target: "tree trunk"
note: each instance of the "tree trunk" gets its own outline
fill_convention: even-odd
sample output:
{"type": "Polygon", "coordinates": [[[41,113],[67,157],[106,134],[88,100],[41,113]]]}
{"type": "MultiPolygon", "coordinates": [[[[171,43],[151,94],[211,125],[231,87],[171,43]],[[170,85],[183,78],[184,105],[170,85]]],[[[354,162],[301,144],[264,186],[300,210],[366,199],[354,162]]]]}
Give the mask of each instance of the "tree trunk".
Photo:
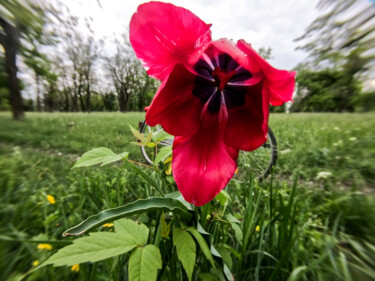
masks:
{"type": "Polygon", "coordinates": [[[12,110],[13,118],[19,120],[24,118],[24,113],[22,96],[20,90],[17,74],[18,69],[16,65],[17,53],[19,46],[19,35],[18,30],[4,19],[5,18],[0,17],[0,26],[3,28],[5,35],[1,36],[0,41],[1,45],[4,47],[5,55],[5,69],[7,73],[8,77],[8,86],[10,94],[10,101],[12,110]]]}
{"type": "Polygon", "coordinates": [[[87,81],[86,98],[86,109],[89,114],[91,111],[91,101],[90,96],[91,98],[91,93],[90,84],[89,77],[87,77],[86,81],[87,81]]]}
{"type": "Polygon", "coordinates": [[[82,75],[80,73],[79,75],[78,88],[77,92],[79,99],[81,107],[81,111],[85,112],[85,105],[82,94],[83,83],[82,79],[82,75]]]}
{"type": "Polygon", "coordinates": [[[119,92],[118,95],[119,108],[120,112],[121,112],[125,113],[126,111],[126,104],[124,94],[119,92]]]}
{"type": "Polygon", "coordinates": [[[41,109],[40,91],[40,78],[39,74],[35,73],[36,87],[37,92],[36,95],[37,93],[36,100],[36,108],[38,112],[41,112],[42,107],[41,109]]]}

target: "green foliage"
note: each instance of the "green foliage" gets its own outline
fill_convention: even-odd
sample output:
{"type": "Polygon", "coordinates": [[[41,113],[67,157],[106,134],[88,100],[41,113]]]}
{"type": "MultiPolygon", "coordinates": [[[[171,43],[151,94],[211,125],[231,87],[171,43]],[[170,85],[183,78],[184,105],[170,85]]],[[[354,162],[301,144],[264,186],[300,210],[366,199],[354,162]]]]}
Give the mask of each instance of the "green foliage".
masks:
{"type": "Polygon", "coordinates": [[[297,96],[290,110],[294,112],[341,112],[346,111],[353,112],[355,101],[360,96],[361,90],[361,84],[357,75],[365,67],[356,49],[350,55],[340,59],[345,63],[340,67],[330,68],[326,68],[322,70],[312,70],[300,67],[296,78],[297,86],[297,96]]]}
{"type": "Polygon", "coordinates": [[[84,153],[80,159],[76,162],[72,168],[85,167],[96,165],[101,163],[100,167],[114,162],[116,162],[127,158],[128,154],[128,152],[124,152],[121,154],[116,154],[111,150],[105,147],[101,147],[99,148],[95,148],[89,151],[84,153]]]}
{"type": "Polygon", "coordinates": [[[123,233],[138,245],[127,253],[93,263],[81,263],[79,273],[65,267],[43,267],[30,274],[27,280],[129,280],[130,271],[135,272],[136,278],[142,278],[142,268],[150,268],[151,275],[145,277],[161,280],[189,280],[188,270],[178,252],[176,231],[186,233],[189,237],[180,240],[196,247],[195,266],[190,257],[191,280],[231,280],[231,274],[237,280],[373,280],[375,263],[374,233],[375,217],[373,191],[375,165],[374,114],[276,114],[270,116],[270,124],[277,136],[279,156],[273,177],[260,183],[253,180],[250,167],[241,162],[238,174],[230,181],[223,194],[205,206],[196,208],[184,202],[179,192],[169,193],[176,190],[175,184],[167,181],[163,171],[150,167],[136,166],[140,171],[147,174],[166,196],[162,199],[152,185],[125,162],[121,165],[94,166],[89,169],[71,169],[78,156],[95,146],[107,146],[116,151],[132,150],[132,157],[139,157],[139,147],[128,144],[135,139],[126,124],[135,125],[145,117],[140,114],[42,114],[30,113],[28,119],[21,123],[12,122],[6,114],[0,114],[0,159],[0,193],[1,197],[0,256],[8,258],[0,263],[0,280],[22,275],[34,268],[31,263],[38,259],[41,264],[67,244],[99,235],[123,233]],[[138,202],[172,199],[189,215],[186,219],[169,208],[138,208],[140,212],[128,213],[128,220],[98,220],[96,231],[82,238],[62,238],[61,234],[67,229],[104,209],[114,209],[119,206],[137,206],[138,202]],[[52,250],[39,250],[38,243],[50,243],[52,250]],[[103,222],[114,222],[114,229],[104,227],[103,222]],[[53,195],[56,201],[53,205],[47,199],[47,195],[53,195]],[[149,261],[139,259],[141,253],[150,256],[149,261]],[[316,176],[323,171],[331,173],[324,178],[316,176]],[[130,257],[137,252],[134,260],[130,262],[130,257]]]}
{"type": "Polygon", "coordinates": [[[159,249],[153,245],[148,245],[143,248],[138,248],[134,251],[130,257],[129,262],[129,280],[134,281],[148,281],[157,279],[157,270],[161,268],[162,266],[161,258],[159,249]]]}
{"type": "Polygon", "coordinates": [[[124,217],[128,217],[137,214],[146,212],[159,211],[170,211],[179,215],[185,219],[190,219],[191,215],[187,212],[186,208],[180,201],[170,198],[149,198],[147,199],[140,199],[135,202],[130,203],[124,206],[119,207],[111,209],[105,210],[96,215],[91,216],[78,225],[64,232],[63,236],[74,235],[80,235],[87,231],[99,226],[107,222],[115,220],[124,217]]]}
{"type": "Polygon", "coordinates": [[[61,266],[65,265],[68,266],[88,262],[95,262],[128,252],[138,246],[142,246],[147,243],[148,234],[149,232],[147,227],[143,224],[137,225],[134,221],[124,219],[115,222],[115,228],[116,232],[104,232],[90,233],[90,236],[85,237],[74,240],[73,244],[63,248],[53,255],[45,262],[41,266],[52,264],[55,266],[61,266]]]}
{"type": "Polygon", "coordinates": [[[178,228],[175,228],[173,232],[173,243],[176,248],[177,252],[178,259],[180,260],[185,270],[189,280],[191,281],[194,268],[196,257],[196,246],[194,241],[190,234],[186,231],[178,228]]]}

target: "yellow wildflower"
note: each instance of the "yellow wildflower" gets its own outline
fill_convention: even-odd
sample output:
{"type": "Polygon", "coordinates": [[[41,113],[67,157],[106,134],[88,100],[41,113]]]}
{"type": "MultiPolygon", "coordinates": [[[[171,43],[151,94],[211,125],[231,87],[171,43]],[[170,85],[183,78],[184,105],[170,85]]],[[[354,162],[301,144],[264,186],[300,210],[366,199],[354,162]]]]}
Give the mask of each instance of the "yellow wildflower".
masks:
{"type": "Polygon", "coordinates": [[[76,264],[71,267],[71,271],[73,271],[78,272],[79,270],[79,264],[76,264]]]}
{"type": "Polygon", "coordinates": [[[101,226],[104,227],[109,227],[107,228],[114,226],[114,224],[112,223],[107,223],[101,226]]]}
{"type": "Polygon", "coordinates": [[[52,245],[45,243],[41,244],[38,244],[37,248],[40,250],[51,250],[53,249],[52,245]]]}
{"type": "Polygon", "coordinates": [[[37,260],[33,261],[32,265],[35,267],[38,266],[40,262],[38,261],[40,260],[37,260]]]}
{"type": "Polygon", "coordinates": [[[50,195],[47,195],[47,199],[50,204],[55,204],[56,202],[54,196],[50,195]]]}
{"type": "Polygon", "coordinates": [[[256,232],[259,232],[260,230],[260,226],[258,224],[255,229],[256,232]]]}

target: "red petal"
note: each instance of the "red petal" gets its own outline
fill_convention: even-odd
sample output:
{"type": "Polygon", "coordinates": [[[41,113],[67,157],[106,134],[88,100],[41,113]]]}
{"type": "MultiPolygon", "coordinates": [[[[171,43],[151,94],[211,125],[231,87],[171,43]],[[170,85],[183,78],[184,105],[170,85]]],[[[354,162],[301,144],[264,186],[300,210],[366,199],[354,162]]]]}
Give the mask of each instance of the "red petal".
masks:
{"type": "Polygon", "coordinates": [[[224,139],[226,144],[237,148],[241,150],[251,151],[256,149],[260,146],[265,143],[267,139],[269,110],[268,99],[262,92],[263,82],[256,85],[249,87],[245,95],[245,104],[241,106],[229,109],[228,114],[228,121],[224,139]]]}
{"type": "Polygon", "coordinates": [[[149,69],[148,73],[153,76],[162,80],[170,73],[176,63],[187,63],[190,54],[198,49],[202,48],[211,41],[210,25],[206,24],[195,15],[188,10],[168,3],[156,2],[150,2],[139,6],[137,11],[133,16],[130,23],[130,41],[138,58],[142,60],[145,67],[149,69]]]}
{"type": "Polygon", "coordinates": [[[223,136],[227,120],[227,114],[226,109],[223,105],[218,114],[211,114],[203,110],[200,131],[194,135],[186,137],[176,137],[173,146],[173,150],[172,167],[175,180],[180,191],[186,200],[192,203],[196,206],[201,206],[212,200],[227,184],[233,176],[237,166],[236,161],[238,154],[238,150],[225,144],[223,140],[223,136]]]}
{"type": "Polygon", "coordinates": [[[294,71],[279,70],[273,67],[260,56],[256,52],[245,40],[239,40],[237,44],[238,48],[247,54],[250,60],[257,65],[261,69],[264,74],[266,78],[264,84],[264,92],[269,98],[270,104],[276,106],[281,105],[285,102],[292,101],[292,97],[295,85],[295,78],[296,72],[294,71]]]}
{"type": "Polygon", "coordinates": [[[199,130],[200,122],[200,115],[202,111],[203,105],[199,98],[193,95],[192,93],[194,85],[195,75],[186,70],[183,65],[177,64],[170,75],[163,82],[159,88],[146,114],[146,121],[148,125],[153,126],[160,124],[167,133],[177,136],[186,136],[194,134],[199,130]]]}

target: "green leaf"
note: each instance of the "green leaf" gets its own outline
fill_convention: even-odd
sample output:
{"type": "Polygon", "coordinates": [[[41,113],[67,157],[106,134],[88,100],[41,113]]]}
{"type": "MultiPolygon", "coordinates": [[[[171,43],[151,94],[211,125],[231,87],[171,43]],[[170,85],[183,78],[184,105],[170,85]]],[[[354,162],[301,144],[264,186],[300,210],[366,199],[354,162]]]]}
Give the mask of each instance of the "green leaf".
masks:
{"type": "Polygon", "coordinates": [[[158,153],[156,157],[154,162],[154,166],[161,162],[162,162],[168,157],[172,154],[172,146],[165,146],[158,150],[158,153]]]}
{"type": "Polygon", "coordinates": [[[101,166],[107,165],[107,164],[111,163],[116,162],[125,158],[127,158],[128,154],[128,152],[124,152],[121,154],[116,154],[111,150],[105,147],[98,147],[100,148],[95,148],[83,154],[81,158],[77,161],[76,162],[72,168],[85,167],[87,167],[102,163],[101,166]]]}
{"type": "Polygon", "coordinates": [[[191,233],[198,243],[202,251],[205,256],[209,261],[213,267],[215,270],[216,268],[215,263],[211,252],[210,249],[207,244],[205,239],[203,237],[198,231],[198,230],[193,227],[188,227],[190,228],[185,229],[191,233]]]}
{"type": "Polygon", "coordinates": [[[153,245],[148,245],[143,248],[137,248],[132,254],[129,259],[129,281],[152,281],[156,280],[157,276],[157,270],[162,268],[162,264],[161,257],[160,253],[159,248],[153,245]]]}
{"type": "Polygon", "coordinates": [[[153,178],[148,175],[139,168],[129,161],[124,161],[125,164],[135,172],[144,180],[156,189],[160,194],[160,195],[164,197],[164,195],[160,187],[153,178]]]}
{"type": "Polygon", "coordinates": [[[140,132],[134,128],[130,125],[129,126],[130,128],[132,133],[136,139],[142,143],[144,146],[147,142],[145,136],[140,132]]]}
{"type": "Polygon", "coordinates": [[[243,235],[243,233],[240,227],[237,223],[232,222],[230,223],[231,225],[233,230],[234,230],[237,241],[242,245],[243,235]]]}
{"type": "Polygon", "coordinates": [[[88,218],[78,225],[74,227],[69,229],[63,233],[63,236],[74,235],[80,235],[89,230],[102,225],[103,224],[109,222],[135,214],[154,211],[170,211],[178,215],[182,218],[189,220],[192,216],[188,211],[187,213],[187,208],[179,201],[175,199],[169,198],[162,198],[152,197],[147,199],[141,199],[129,204],[119,207],[105,210],[96,215],[92,216],[88,218]]]}
{"type": "Polygon", "coordinates": [[[173,232],[173,243],[177,250],[177,254],[178,258],[181,262],[187,274],[189,280],[191,280],[194,268],[196,257],[196,245],[194,241],[194,240],[189,233],[185,231],[178,228],[175,228],[173,232]]]}
{"type": "Polygon", "coordinates": [[[132,237],[122,234],[107,232],[96,232],[90,234],[90,236],[79,238],[74,241],[73,244],[60,249],[57,253],[53,255],[44,263],[40,266],[51,264],[55,266],[68,266],[88,262],[95,262],[125,253],[136,247],[136,245],[132,237]]]}
{"type": "Polygon", "coordinates": [[[143,224],[138,224],[132,220],[128,219],[122,219],[114,222],[115,229],[117,233],[132,237],[135,244],[142,246],[146,244],[148,239],[149,233],[149,229],[143,224]]]}
{"type": "Polygon", "coordinates": [[[173,139],[174,137],[163,130],[159,130],[157,131],[152,134],[152,138],[155,142],[159,142],[163,140],[173,139]]]}
{"type": "Polygon", "coordinates": [[[215,199],[219,201],[222,206],[224,206],[227,202],[231,200],[230,195],[224,190],[223,190],[217,195],[216,195],[215,199]]]}

